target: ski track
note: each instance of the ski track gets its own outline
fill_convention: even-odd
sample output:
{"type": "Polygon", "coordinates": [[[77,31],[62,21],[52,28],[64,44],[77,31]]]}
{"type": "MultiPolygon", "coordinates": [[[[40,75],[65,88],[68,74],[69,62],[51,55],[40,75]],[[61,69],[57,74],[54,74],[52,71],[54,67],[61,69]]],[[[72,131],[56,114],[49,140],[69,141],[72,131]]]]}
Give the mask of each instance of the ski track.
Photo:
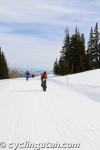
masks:
{"type": "MultiPolygon", "coordinates": [[[[68,143],[80,143],[80,150],[100,150],[100,141],[99,143],[100,135],[100,103],[96,101],[95,97],[92,97],[90,90],[96,87],[86,86],[88,87],[71,85],[66,86],[66,84],[61,82],[54,79],[48,79],[47,84],[47,91],[43,92],[40,85],[40,79],[36,78],[35,79],[31,79],[27,83],[25,79],[21,79],[7,80],[0,81],[0,123],[0,141],[10,142],[23,142],[27,141],[34,142],[55,142],[57,141],[63,143],[67,142],[68,143]]],[[[99,97],[100,99],[99,92],[99,86],[95,92],[99,97]]]]}

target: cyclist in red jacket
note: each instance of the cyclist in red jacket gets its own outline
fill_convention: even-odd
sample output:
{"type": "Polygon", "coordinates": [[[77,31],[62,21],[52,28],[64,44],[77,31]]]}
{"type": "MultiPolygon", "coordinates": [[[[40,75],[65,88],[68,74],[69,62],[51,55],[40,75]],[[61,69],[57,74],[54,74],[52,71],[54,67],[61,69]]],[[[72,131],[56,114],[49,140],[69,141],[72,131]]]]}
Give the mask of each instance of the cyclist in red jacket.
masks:
{"type": "Polygon", "coordinates": [[[41,81],[44,81],[42,80],[47,78],[47,72],[45,70],[41,75],[41,81]]]}
{"type": "Polygon", "coordinates": [[[41,85],[44,91],[46,91],[47,85],[46,84],[47,74],[45,70],[41,75],[41,85]]]}

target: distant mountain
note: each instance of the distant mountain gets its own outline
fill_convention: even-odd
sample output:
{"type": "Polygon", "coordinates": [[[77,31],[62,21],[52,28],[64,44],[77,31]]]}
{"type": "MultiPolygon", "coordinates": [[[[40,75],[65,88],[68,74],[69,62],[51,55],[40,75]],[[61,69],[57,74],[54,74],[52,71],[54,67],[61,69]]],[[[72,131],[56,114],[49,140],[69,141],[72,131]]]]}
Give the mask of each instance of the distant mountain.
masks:
{"type": "Polygon", "coordinates": [[[50,74],[54,71],[52,71],[48,69],[34,68],[35,69],[27,68],[21,68],[17,67],[13,67],[9,69],[13,70],[17,70],[19,73],[21,77],[25,77],[25,72],[28,71],[32,74],[34,74],[36,76],[40,75],[43,71],[47,71],[49,75],[50,74]]]}

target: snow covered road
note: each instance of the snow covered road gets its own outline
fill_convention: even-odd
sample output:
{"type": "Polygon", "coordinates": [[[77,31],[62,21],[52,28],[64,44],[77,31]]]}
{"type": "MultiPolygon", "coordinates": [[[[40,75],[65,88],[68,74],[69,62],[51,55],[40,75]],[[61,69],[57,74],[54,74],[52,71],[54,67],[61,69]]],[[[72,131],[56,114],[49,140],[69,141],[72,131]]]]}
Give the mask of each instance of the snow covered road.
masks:
{"type": "Polygon", "coordinates": [[[25,79],[4,80],[0,81],[0,142],[10,143],[13,142],[24,142],[28,141],[37,143],[42,142],[51,142],[56,143],[54,142],[65,143],[80,143],[80,148],[76,149],[85,150],[100,150],[100,103],[99,98],[100,98],[99,94],[100,88],[87,87],[77,86],[78,87],[72,86],[63,86],[52,81],[48,79],[48,87],[47,92],[43,92],[40,85],[40,79],[36,78],[35,79],[31,79],[27,83],[25,79]],[[87,91],[91,91],[95,91],[95,96],[90,97],[91,94],[87,95],[87,91]],[[98,97],[97,100],[99,102],[95,101],[96,93],[98,97]]]}

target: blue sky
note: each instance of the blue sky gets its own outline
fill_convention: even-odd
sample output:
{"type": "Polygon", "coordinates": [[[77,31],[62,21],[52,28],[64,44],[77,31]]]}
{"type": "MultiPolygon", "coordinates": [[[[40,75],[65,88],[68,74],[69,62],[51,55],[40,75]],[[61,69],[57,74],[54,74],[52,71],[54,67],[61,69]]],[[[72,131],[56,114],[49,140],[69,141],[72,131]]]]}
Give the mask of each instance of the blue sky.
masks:
{"type": "Polygon", "coordinates": [[[73,33],[76,26],[80,29],[80,32],[85,33],[85,36],[87,40],[90,29],[91,26],[95,26],[95,23],[98,22],[100,26],[100,0],[8,0],[0,0],[0,45],[4,51],[6,55],[8,62],[9,66],[21,67],[28,68],[26,67],[35,68],[46,68],[51,69],[56,58],[57,57],[59,57],[59,53],[63,43],[64,36],[64,32],[66,27],[70,27],[69,28],[71,34],[73,33]]]}

